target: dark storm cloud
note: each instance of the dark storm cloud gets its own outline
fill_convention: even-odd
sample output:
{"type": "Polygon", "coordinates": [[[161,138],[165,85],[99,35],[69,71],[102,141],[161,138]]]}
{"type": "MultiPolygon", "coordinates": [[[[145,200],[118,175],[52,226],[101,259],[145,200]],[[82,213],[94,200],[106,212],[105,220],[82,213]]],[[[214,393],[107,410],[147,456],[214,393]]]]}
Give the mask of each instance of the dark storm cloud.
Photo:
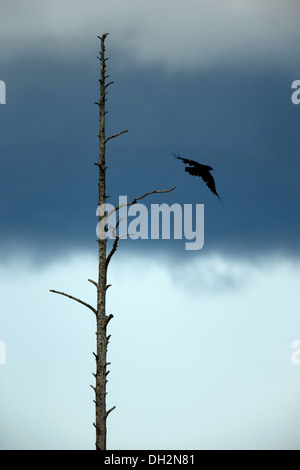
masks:
{"type": "MultiPolygon", "coordinates": [[[[118,64],[118,55],[110,53],[110,74],[115,83],[109,90],[108,102],[107,133],[115,133],[127,128],[130,132],[110,142],[107,147],[109,202],[115,203],[119,194],[131,198],[153,189],[177,188],[173,193],[153,197],[146,202],[205,203],[205,251],[225,251],[251,255],[275,251],[297,253],[300,228],[297,215],[299,203],[299,137],[300,109],[291,103],[291,82],[298,77],[296,68],[283,73],[278,68],[249,74],[237,68],[220,67],[212,71],[184,74],[165,75],[159,68],[134,68],[120,72],[114,64],[118,64]],[[225,202],[222,207],[200,179],[188,175],[178,160],[171,156],[172,151],[214,167],[213,174],[218,190],[225,202]]],[[[67,62],[40,57],[6,64],[1,77],[7,84],[7,105],[0,107],[1,197],[0,211],[2,255],[16,248],[34,249],[47,256],[54,252],[84,247],[96,250],[97,169],[93,164],[98,156],[98,109],[93,103],[98,97],[98,63],[95,57],[97,44],[86,60],[67,62]]],[[[122,248],[175,250],[184,254],[184,241],[123,241],[122,248]]]]}

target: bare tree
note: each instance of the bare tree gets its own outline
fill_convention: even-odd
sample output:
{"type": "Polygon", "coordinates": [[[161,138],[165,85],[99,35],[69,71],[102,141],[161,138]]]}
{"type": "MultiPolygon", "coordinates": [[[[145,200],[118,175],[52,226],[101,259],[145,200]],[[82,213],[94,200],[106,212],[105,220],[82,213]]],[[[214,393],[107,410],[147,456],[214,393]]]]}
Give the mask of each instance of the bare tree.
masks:
{"type": "Polygon", "coordinates": [[[120,223],[119,210],[125,206],[130,206],[149,195],[159,193],[167,193],[173,191],[176,187],[166,190],[157,190],[147,192],[141,196],[135,198],[130,202],[118,206],[109,212],[105,210],[106,200],[108,196],[106,194],[106,164],[105,155],[107,142],[127,132],[126,130],[110,136],[106,138],[105,129],[105,120],[106,114],[105,105],[108,86],[114,82],[106,82],[109,77],[107,73],[105,50],[105,40],[109,33],[98,36],[101,43],[98,59],[100,60],[100,77],[99,81],[100,89],[100,99],[94,103],[99,106],[99,160],[96,164],[99,169],[98,194],[98,207],[103,208],[99,212],[99,224],[103,229],[98,237],[98,281],[87,279],[97,288],[97,304],[96,308],[85,302],[73,296],[57,290],[49,290],[51,292],[65,296],[78,302],[93,311],[96,317],[96,323],[97,327],[96,336],[97,353],[93,353],[96,361],[95,386],[91,385],[95,392],[95,408],[96,450],[106,450],[106,421],[108,416],[115,408],[115,406],[107,410],[106,405],[106,389],[108,370],[107,353],[110,336],[106,334],[109,321],[113,318],[112,314],[106,315],[106,292],[110,284],[107,284],[107,274],[109,262],[117,249],[119,240],[122,235],[117,235],[117,229],[120,223]],[[104,233],[109,229],[106,226],[108,218],[114,213],[116,213],[116,225],[112,227],[113,235],[113,244],[111,250],[107,253],[107,238],[104,233]]]}

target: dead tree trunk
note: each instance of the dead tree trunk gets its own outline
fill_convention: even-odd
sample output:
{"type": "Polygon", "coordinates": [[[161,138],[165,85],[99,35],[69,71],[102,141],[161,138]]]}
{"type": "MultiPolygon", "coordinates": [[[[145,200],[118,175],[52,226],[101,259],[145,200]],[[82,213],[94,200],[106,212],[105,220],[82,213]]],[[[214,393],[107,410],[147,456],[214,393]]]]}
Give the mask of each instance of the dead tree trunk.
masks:
{"type": "MultiPolygon", "coordinates": [[[[95,423],[96,433],[96,450],[106,449],[106,416],[107,418],[106,403],[107,347],[109,339],[106,333],[107,329],[106,306],[107,271],[105,266],[106,262],[106,237],[101,237],[98,241],[99,250],[98,267],[97,300],[97,329],[96,334],[97,339],[95,400],[96,410],[96,419],[95,423]]],[[[105,138],[105,117],[106,87],[105,83],[106,77],[105,42],[106,34],[101,37],[100,60],[101,67],[99,83],[100,85],[100,101],[95,104],[99,104],[99,160],[98,164],[99,168],[98,197],[98,207],[106,204],[106,182],[105,149],[106,145],[105,138]]]]}
{"type": "Polygon", "coordinates": [[[106,450],[106,437],[107,433],[106,422],[109,413],[115,409],[115,406],[107,410],[106,405],[106,388],[108,371],[107,352],[110,335],[107,335],[107,328],[109,321],[113,318],[112,314],[106,315],[106,291],[109,286],[107,283],[107,272],[109,263],[118,246],[118,242],[121,236],[116,234],[120,221],[119,214],[117,218],[116,226],[112,228],[114,236],[113,246],[107,254],[106,221],[115,211],[118,215],[120,209],[125,206],[130,206],[149,195],[157,193],[166,193],[175,189],[151,191],[141,196],[135,198],[130,202],[116,207],[109,212],[105,211],[105,206],[107,197],[106,192],[106,161],[105,157],[106,149],[106,145],[108,141],[119,136],[129,131],[125,130],[117,134],[106,137],[105,132],[105,121],[106,113],[105,106],[107,91],[107,87],[113,83],[112,81],[106,83],[106,79],[110,76],[106,74],[105,40],[108,34],[104,34],[99,38],[101,44],[98,58],[100,61],[100,77],[99,81],[100,95],[100,99],[94,103],[99,106],[99,160],[96,164],[99,169],[98,194],[98,209],[103,208],[98,212],[99,218],[99,223],[102,228],[98,237],[98,281],[88,280],[97,288],[97,305],[96,309],[87,303],[75,297],[60,291],[50,290],[50,292],[56,293],[67,297],[78,302],[93,311],[96,317],[96,340],[97,352],[93,353],[96,360],[95,386],[91,385],[95,393],[95,421],[94,425],[96,430],[96,450],[106,450]]]}

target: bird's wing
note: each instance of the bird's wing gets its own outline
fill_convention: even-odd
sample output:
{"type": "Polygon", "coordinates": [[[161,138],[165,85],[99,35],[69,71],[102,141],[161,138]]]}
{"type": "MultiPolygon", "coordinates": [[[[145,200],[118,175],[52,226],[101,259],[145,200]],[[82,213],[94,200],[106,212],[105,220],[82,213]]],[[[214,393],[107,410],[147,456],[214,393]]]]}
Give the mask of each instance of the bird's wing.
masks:
{"type": "Polygon", "coordinates": [[[181,157],[180,157],[179,153],[178,155],[173,153],[172,155],[176,157],[178,159],[182,160],[184,164],[187,164],[195,168],[195,172],[195,173],[191,173],[190,170],[192,170],[192,168],[188,168],[186,169],[189,173],[194,175],[197,176],[201,176],[200,173],[202,171],[212,170],[212,168],[210,166],[206,165],[204,165],[196,161],[181,157]],[[197,170],[196,169],[198,169],[198,173],[196,173],[197,170]]]}
{"type": "Polygon", "coordinates": [[[218,193],[217,192],[214,179],[212,175],[208,171],[206,172],[202,172],[204,173],[200,175],[206,184],[207,186],[212,192],[214,194],[220,199],[220,197],[218,193]]]}
{"type": "Polygon", "coordinates": [[[188,164],[192,166],[195,165],[199,165],[199,163],[195,161],[181,157],[180,158],[179,154],[177,155],[173,153],[173,156],[176,156],[174,157],[183,161],[183,163],[188,164]]]}
{"type": "Polygon", "coordinates": [[[185,167],[185,171],[189,173],[191,175],[201,177],[203,172],[200,166],[198,165],[193,165],[195,166],[185,167]]]}

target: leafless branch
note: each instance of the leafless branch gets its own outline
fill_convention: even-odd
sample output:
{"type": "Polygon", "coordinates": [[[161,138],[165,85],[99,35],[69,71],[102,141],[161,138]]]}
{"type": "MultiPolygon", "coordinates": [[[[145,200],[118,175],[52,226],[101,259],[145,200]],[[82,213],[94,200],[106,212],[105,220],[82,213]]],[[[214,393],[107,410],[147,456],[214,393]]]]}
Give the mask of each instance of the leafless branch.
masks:
{"type": "Polygon", "coordinates": [[[111,313],[106,319],[105,324],[105,328],[109,322],[113,317],[113,316],[111,313]]]}
{"type": "Polygon", "coordinates": [[[94,285],[95,285],[96,289],[98,286],[98,284],[94,281],[90,279],[87,280],[94,285]]]}
{"type": "Polygon", "coordinates": [[[85,302],[77,298],[63,292],[58,291],[54,290],[50,290],[50,292],[59,294],[67,297],[78,302],[83,305],[90,309],[96,314],[98,314],[97,313],[96,309],[92,307],[92,306],[85,302]]]}
{"type": "MultiPolygon", "coordinates": [[[[125,203],[120,205],[113,209],[107,214],[103,217],[107,219],[111,214],[117,211],[123,207],[128,206],[134,205],[137,201],[142,199],[149,195],[159,193],[167,193],[172,191],[177,187],[174,187],[168,190],[157,190],[148,192],[141,196],[135,198],[129,203],[125,203]]],[[[116,251],[118,246],[119,239],[122,237],[128,236],[131,234],[120,235],[116,236],[115,232],[119,224],[122,219],[120,217],[115,227],[111,230],[113,230],[113,236],[115,237],[112,249],[111,250],[106,259],[106,267],[107,267],[112,257],[116,251]]]]}
{"type": "Polygon", "coordinates": [[[110,33],[105,33],[101,36],[98,35],[97,38],[99,38],[101,41],[101,39],[105,39],[109,34],[110,33]]]}
{"type": "Polygon", "coordinates": [[[162,193],[168,193],[177,188],[175,187],[172,188],[168,190],[156,190],[148,192],[141,196],[134,198],[132,202],[126,203],[121,204],[113,209],[104,216],[106,218],[107,218],[112,214],[115,212],[116,212],[122,208],[122,207],[134,205],[137,201],[142,199],[149,195],[153,194],[162,193]]]}
{"type": "Polygon", "coordinates": [[[113,406],[113,407],[109,409],[106,413],[106,418],[109,414],[110,413],[117,407],[115,406],[113,406]]]}
{"type": "Polygon", "coordinates": [[[106,88],[112,84],[114,84],[114,81],[112,81],[108,83],[105,85],[105,89],[106,88]]]}
{"type": "Polygon", "coordinates": [[[105,143],[112,139],[117,137],[123,134],[128,132],[128,130],[125,130],[117,134],[110,136],[109,137],[105,139],[105,143]]]}
{"type": "Polygon", "coordinates": [[[113,246],[111,250],[106,259],[106,267],[107,267],[113,255],[116,251],[117,250],[118,242],[120,237],[117,236],[114,241],[113,246]]]}
{"type": "Polygon", "coordinates": [[[120,223],[122,219],[123,218],[118,218],[117,224],[116,225],[112,230],[113,235],[115,238],[112,249],[111,250],[106,259],[106,267],[107,267],[113,255],[117,249],[118,242],[120,237],[118,236],[116,236],[116,230],[120,223]]]}

